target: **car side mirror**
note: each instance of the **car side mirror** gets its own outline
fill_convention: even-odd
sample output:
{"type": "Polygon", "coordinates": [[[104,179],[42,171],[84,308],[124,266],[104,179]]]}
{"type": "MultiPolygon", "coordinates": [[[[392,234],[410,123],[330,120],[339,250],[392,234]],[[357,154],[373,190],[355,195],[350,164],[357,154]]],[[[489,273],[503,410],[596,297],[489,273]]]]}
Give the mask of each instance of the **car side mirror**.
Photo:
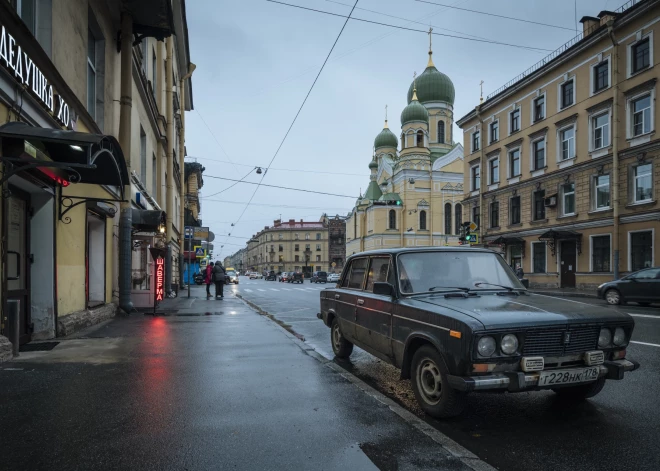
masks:
{"type": "Polygon", "coordinates": [[[637,282],[637,279],[634,277],[628,277],[630,278],[626,278],[630,281],[637,282]]]}
{"type": "Polygon", "coordinates": [[[394,294],[394,288],[391,284],[384,282],[375,282],[373,285],[373,293],[379,295],[393,296],[394,294]]]}

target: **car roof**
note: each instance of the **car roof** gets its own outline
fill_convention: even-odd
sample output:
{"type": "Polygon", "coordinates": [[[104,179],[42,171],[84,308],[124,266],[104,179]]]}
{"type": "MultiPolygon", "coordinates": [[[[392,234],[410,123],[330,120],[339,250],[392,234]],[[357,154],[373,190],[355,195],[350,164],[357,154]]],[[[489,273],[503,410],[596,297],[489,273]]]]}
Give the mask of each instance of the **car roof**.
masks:
{"type": "Polygon", "coordinates": [[[377,255],[394,255],[403,253],[432,252],[469,252],[496,253],[496,252],[490,249],[479,247],[456,246],[452,247],[426,247],[404,248],[380,249],[373,250],[356,253],[349,256],[347,261],[355,257],[377,255]]]}

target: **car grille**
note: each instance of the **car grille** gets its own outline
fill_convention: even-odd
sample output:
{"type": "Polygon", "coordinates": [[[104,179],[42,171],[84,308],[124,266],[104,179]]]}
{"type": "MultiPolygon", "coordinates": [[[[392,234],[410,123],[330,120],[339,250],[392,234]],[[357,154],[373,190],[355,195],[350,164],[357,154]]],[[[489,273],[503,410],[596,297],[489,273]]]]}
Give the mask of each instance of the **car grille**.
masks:
{"type": "Polygon", "coordinates": [[[558,328],[550,328],[539,330],[533,330],[526,332],[523,350],[523,355],[528,356],[560,356],[568,354],[580,353],[597,349],[598,338],[600,330],[600,326],[569,326],[558,328]],[[565,340],[568,333],[569,338],[567,343],[565,340]]]}

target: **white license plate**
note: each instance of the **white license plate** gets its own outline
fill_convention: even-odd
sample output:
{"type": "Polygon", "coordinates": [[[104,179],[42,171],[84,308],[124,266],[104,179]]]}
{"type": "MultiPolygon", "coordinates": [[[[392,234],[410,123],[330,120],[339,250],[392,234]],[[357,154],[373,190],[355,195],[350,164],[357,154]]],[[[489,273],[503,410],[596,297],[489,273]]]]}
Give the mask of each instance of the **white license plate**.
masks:
{"type": "Polygon", "coordinates": [[[591,367],[582,369],[560,370],[544,371],[540,373],[538,385],[541,386],[549,386],[584,382],[598,380],[599,372],[599,367],[591,367]]]}

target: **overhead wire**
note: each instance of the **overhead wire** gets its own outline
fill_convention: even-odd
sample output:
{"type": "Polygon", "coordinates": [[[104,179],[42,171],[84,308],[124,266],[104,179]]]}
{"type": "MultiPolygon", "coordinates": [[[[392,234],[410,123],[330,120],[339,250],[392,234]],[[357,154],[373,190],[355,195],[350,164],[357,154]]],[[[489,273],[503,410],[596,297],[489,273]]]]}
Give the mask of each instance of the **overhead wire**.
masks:
{"type": "MultiPolygon", "coordinates": [[[[250,170],[250,172],[249,172],[239,180],[223,178],[221,179],[228,180],[236,182],[235,183],[224,189],[211,195],[201,197],[203,198],[201,199],[212,197],[222,193],[230,189],[235,186],[239,183],[243,182],[252,172],[254,170],[250,170]]],[[[220,177],[215,177],[211,175],[204,174],[204,177],[209,178],[213,178],[220,179],[220,177]]]]}
{"type": "MultiPolygon", "coordinates": [[[[270,167],[267,169],[270,171],[276,171],[297,172],[306,173],[325,174],[332,175],[351,176],[355,176],[364,177],[364,174],[347,173],[337,172],[331,172],[312,170],[290,169],[270,167]]],[[[226,161],[217,159],[200,157],[191,156],[187,156],[187,158],[212,161],[220,163],[231,163],[230,161],[226,161]]],[[[258,168],[259,167],[265,167],[265,165],[261,165],[245,164],[236,163],[235,165],[246,167],[258,168]]]]}
{"type": "MultiPolygon", "coordinates": [[[[204,177],[209,178],[232,181],[236,182],[232,187],[240,183],[255,185],[262,185],[260,186],[289,190],[323,195],[341,197],[355,199],[356,196],[343,195],[304,189],[265,184],[261,183],[254,182],[250,182],[239,180],[232,179],[210,175],[205,174],[204,177]]],[[[208,198],[216,194],[206,197],[202,197],[202,199],[208,198]]]]}
{"type": "Polygon", "coordinates": [[[224,149],[221,144],[219,140],[206,121],[203,116],[200,112],[198,108],[194,108],[197,114],[200,118],[218,145],[218,146],[225,155],[227,158],[229,163],[230,163],[234,166],[234,170],[240,175],[235,163],[232,161],[228,154],[224,149]]]}
{"type": "MultiPolygon", "coordinates": [[[[322,10],[315,9],[273,0],[266,0],[266,1],[291,7],[339,17],[372,24],[421,33],[425,34],[429,34],[429,31],[422,30],[395,25],[343,15],[322,10]]],[[[523,49],[532,50],[543,52],[552,52],[552,50],[548,49],[522,45],[489,40],[480,39],[435,32],[432,32],[433,35],[478,42],[501,45],[523,49]]]]}
{"type": "Polygon", "coordinates": [[[474,10],[469,9],[460,7],[452,6],[426,0],[414,0],[420,3],[425,3],[438,6],[460,10],[483,15],[497,17],[505,19],[539,25],[553,28],[567,30],[572,32],[573,28],[566,27],[562,26],[549,24],[525,19],[506,16],[493,13],[474,10]]]}

